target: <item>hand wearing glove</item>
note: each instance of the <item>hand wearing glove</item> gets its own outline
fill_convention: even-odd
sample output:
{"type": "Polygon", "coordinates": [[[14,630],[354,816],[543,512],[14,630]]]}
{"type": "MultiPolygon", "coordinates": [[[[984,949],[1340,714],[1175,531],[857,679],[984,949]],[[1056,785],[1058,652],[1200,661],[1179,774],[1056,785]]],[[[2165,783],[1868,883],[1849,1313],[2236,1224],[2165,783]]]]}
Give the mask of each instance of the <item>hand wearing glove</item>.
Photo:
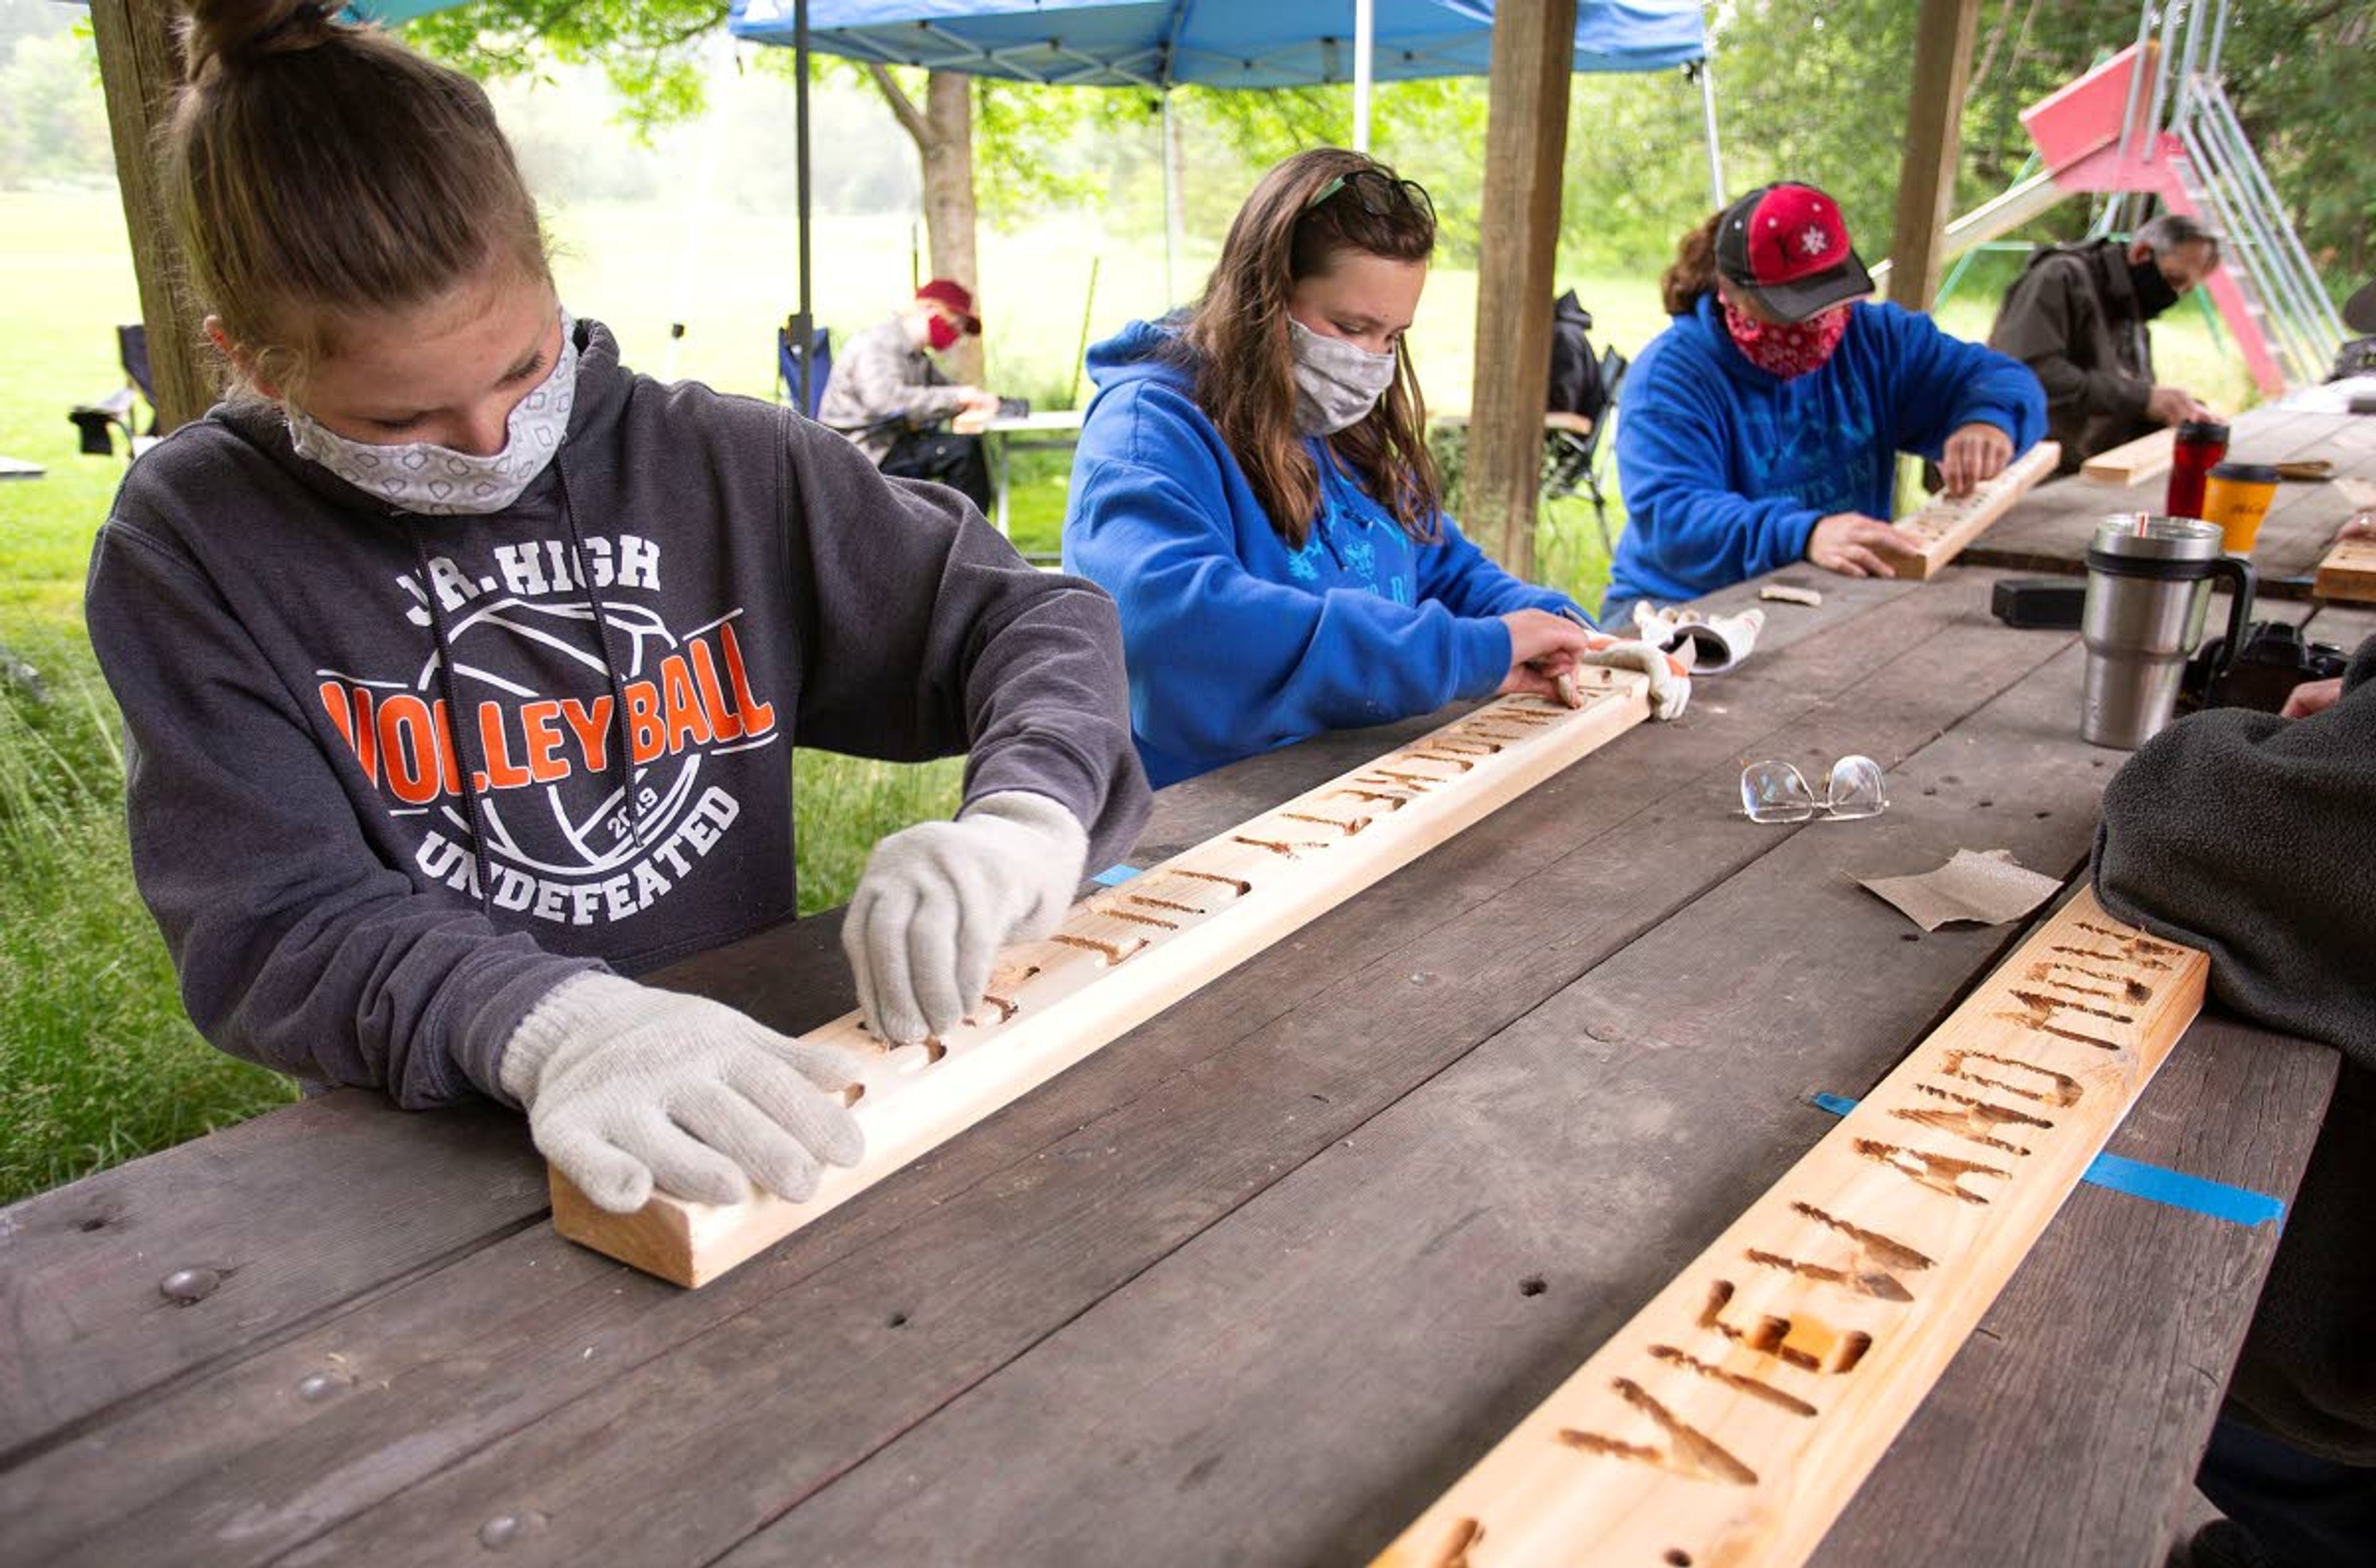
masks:
{"type": "Polygon", "coordinates": [[[975,801],[953,822],[922,824],[892,835],[875,845],[841,932],[865,1018],[886,1039],[906,1044],[949,1033],[982,1001],[1000,948],[1047,935],[1062,922],[1086,870],[1087,832],[1067,808],[1047,797],[1025,791],[1000,791],[975,801]]]}
{"type": "MultiPolygon", "coordinates": [[[[1576,664],[1637,671],[1648,677],[1652,719],[1661,721],[1674,720],[1683,713],[1691,695],[1691,683],[1685,666],[1645,641],[1621,641],[1595,630],[1592,646],[1575,656],[1576,664]]],[[[1571,612],[1568,618],[1586,625],[1590,624],[1571,612]]]]}
{"type": "Polygon", "coordinates": [[[681,1197],[717,1205],[743,1201],[753,1183],[797,1202],[814,1194],[822,1162],[853,1166],[863,1152],[863,1134],[838,1091],[859,1075],[857,1059],[836,1048],[801,1043],[716,1002],[647,987],[612,975],[589,971],[564,980],[530,1009],[505,1046],[499,1068],[501,1086],[528,1110],[535,1146],[599,1207],[624,1214],[642,1208],[655,1184],[681,1197]]]}

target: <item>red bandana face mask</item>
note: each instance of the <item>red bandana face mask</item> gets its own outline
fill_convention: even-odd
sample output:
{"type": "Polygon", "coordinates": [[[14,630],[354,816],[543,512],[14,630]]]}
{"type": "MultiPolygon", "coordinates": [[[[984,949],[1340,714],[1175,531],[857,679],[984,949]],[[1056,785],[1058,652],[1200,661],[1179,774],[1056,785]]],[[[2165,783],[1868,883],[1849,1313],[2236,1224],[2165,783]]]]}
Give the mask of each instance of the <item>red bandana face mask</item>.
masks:
{"type": "Polygon", "coordinates": [[[934,352],[944,352],[955,345],[960,335],[958,327],[939,313],[934,313],[926,323],[929,346],[934,352]]]}
{"type": "Polygon", "coordinates": [[[1734,344],[1752,363],[1787,380],[1819,369],[1833,354],[1843,337],[1850,312],[1844,308],[1830,309],[1806,322],[1794,324],[1769,323],[1754,320],[1728,302],[1722,302],[1726,328],[1734,344]]]}

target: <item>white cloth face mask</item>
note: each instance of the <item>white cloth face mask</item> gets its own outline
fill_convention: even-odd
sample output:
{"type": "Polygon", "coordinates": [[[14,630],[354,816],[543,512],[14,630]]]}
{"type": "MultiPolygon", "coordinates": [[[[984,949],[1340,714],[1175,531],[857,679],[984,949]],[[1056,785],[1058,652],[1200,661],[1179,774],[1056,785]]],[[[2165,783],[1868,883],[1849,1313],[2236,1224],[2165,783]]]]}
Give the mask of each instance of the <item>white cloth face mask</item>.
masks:
{"type": "Polygon", "coordinates": [[[1288,321],[1294,361],[1295,422],[1300,434],[1321,437],[1347,428],[1364,418],[1393,384],[1397,363],[1396,352],[1372,353],[1348,340],[1315,333],[1290,316],[1288,321]]]}
{"type": "Polygon", "coordinates": [[[551,374],[510,410],[505,447],[493,456],[481,457],[425,442],[377,445],[353,441],[327,429],[292,405],[284,405],[284,414],[294,451],[358,488],[410,513],[443,516],[492,514],[506,509],[553,460],[565,435],[574,400],[578,353],[574,338],[574,320],[565,310],[561,313],[562,347],[551,374]]]}

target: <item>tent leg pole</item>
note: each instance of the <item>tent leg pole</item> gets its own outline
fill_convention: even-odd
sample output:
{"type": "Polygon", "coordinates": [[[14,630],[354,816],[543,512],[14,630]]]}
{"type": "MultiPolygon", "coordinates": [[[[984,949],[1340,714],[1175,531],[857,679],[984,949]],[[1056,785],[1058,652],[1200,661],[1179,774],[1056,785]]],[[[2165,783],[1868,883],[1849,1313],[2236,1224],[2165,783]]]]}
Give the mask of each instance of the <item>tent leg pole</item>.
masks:
{"type": "Polygon", "coordinates": [[[809,89],[811,58],[808,0],[795,0],[795,81],[798,308],[793,338],[800,355],[801,384],[797,389],[796,413],[806,417],[811,406],[813,322],[811,236],[812,232],[809,89]]]}
{"type": "Polygon", "coordinates": [[[1372,148],[1371,128],[1373,77],[1374,0],[1355,0],[1355,34],[1352,149],[1367,155],[1372,148]]]}
{"type": "Polygon", "coordinates": [[[1693,69],[1701,92],[1704,120],[1705,149],[1713,209],[1720,210],[1728,205],[1721,157],[1713,80],[1712,59],[1704,58],[1694,64],[1693,69]]]}
{"type": "Polygon", "coordinates": [[[1160,98],[1162,140],[1164,252],[1164,286],[1167,307],[1181,303],[1174,280],[1175,255],[1178,246],[1180,194],[1176,187],[1174,167],[1178,155],[1177,130],[1170,90],[1167,86],[1160,98]]]}

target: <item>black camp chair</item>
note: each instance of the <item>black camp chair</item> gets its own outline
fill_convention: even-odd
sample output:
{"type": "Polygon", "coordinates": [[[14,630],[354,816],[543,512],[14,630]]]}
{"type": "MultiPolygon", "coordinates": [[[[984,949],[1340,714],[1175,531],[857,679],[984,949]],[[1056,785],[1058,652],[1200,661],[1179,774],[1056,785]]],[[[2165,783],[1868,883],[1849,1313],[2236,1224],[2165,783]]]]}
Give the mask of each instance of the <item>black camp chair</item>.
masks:
{"type": "Polygon", "coordinates": [[[126,375],[126,385],[94,401],[72,409],[67,417],[77,427],[81,455],[112,456],[114,450],[113,430],[123,429],[127,457],[137,455],[135,436],[154,437],[157,425],[152,377],[145,325],[136,324],[118,327],[119,359],[126,375]],[[138,430],[137,400],[145,400],[148,407],[146,431],[138,430]]]}
{"type": "Polygon", "coordinates": [[[1614,548],[1610,533],[1598,456],[1617,412],[1619,389],[1630,367],[1630,360],[1612,348],[1604,350],[1598,361],[1601,395],[1588,429],[1581,433],[1553,424],[1547,432],[1542,493],[1550,498],[1573,495],[1581,491],[1589,494],[1605,547],[1612,555],[1614,548]]]}

